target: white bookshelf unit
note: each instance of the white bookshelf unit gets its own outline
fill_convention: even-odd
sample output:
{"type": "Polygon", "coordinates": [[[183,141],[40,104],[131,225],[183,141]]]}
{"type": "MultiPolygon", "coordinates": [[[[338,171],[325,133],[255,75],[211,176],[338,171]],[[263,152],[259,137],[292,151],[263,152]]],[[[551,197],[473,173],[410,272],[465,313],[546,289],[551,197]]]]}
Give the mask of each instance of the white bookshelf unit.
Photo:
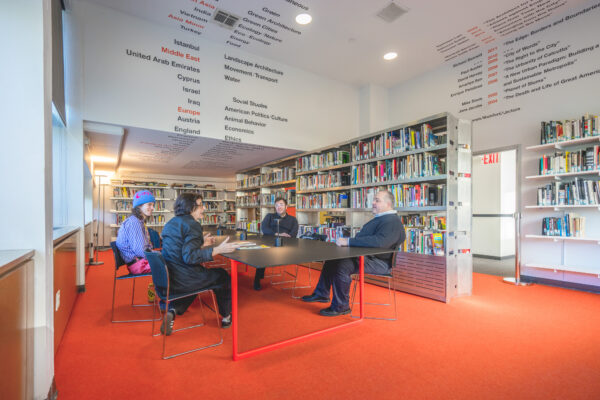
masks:
{"type": "Polygon", "coordinates": [[[207,185],[188,184],[184,185],[173,185],[172,188],[175,192],[175,198],[185,192],[189,192],[198,193],[202,195],[205,207],[204,217],[202,222],[203,226],[227,226],[233,228],[236,222],[235,197],[235,190],[231,189],[217,188],[213,185],[207,185]]]}
{"type": "Polygon", "coordinates": [[[302,154],[296,158],[297,217],[302,230],[328,235],[331,240],[341,234],[354,236],[363,224],[372,218],[372,199],[377,191],[384,188],[392,191],[396,198],[395,208],[405,223],[407,239],[397,258],[395,287],[400,290],[446,302],[452,298],[471,294],[472,283],[471,228],[471,121],[459,120],[446,112],[302,154]]]}
{"type": "Polygon", "coordinates": [[[294,157],[288,157],[262,165],[236,172],[236,188],[237,228],[244,229],[252,233],[260,233],[260,222],[269,213],[274,212],[274,202],[276,198],[281,197],[286,198],[288,205],[288,213],[294,215],[296,204],[296,170],[294,157]]]}
{"type": "Polygon", "coordinates": [[[536,248],[535,257],[529,257],[523,267],[549,272],[541,278],[572,283],[600,286],[600,265],[597,260],[600,255],[600,137],[598,129],[598,117],[583,116],[580,120],[542,122],[541,138],[542,144],[525,148],[537,156],[538,174],[525,177],[536,185],[536,204],[525,205],[525,210],[536,224],[535,233],[526,234],[523,238],[536,248]]]}
{"type": "Polygon", "coordinates": [[[109,208],[104,211],[111,222],[107,224],[111,231],[110,238],[115,241],[120,223],[130,216],[134,192],[146,189],[153,193],[156,199],[153,215],[146,225],[160,232],[162,228],[174,215],[173,210],[175,199],[183,192],[194,192],[202,194],[206,209],[202,223],[206,227],[215,227],[219,224],[233,228],[236,221],[235,198],[235,191],[232,184],[223,183],[183,182],[173,182],[169,180],[139,180],[122,178],[124,179],[111,179],[109,201],[109,208]]]}
{"type": "Polygon", "coordinates": [[[145,184],[149,182],[137,182],[125,181],[129,183],[124,183],[121,181],[111,180],[112,195],[110,199],[113,206],[109,212],[115,216],[114,223],[109,224],[111,228],[119,228],[120,225],[131,213],[133,201],[133,195],[140,190],[149,190],[155,197],[155,209],[151,219],[147,221],[146,226],[156,229],[160,229],[166,223],[167,217],[171,212],[167,203],[174,200],[168,196],[169,189],[168,185],[159,183],[145,184]]]}

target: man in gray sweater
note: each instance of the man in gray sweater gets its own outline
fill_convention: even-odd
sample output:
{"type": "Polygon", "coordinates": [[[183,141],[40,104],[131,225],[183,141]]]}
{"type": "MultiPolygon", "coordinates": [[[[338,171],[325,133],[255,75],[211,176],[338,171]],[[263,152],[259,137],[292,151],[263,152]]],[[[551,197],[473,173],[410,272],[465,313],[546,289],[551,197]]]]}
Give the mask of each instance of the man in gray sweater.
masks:
{"type": "MultiPolygon", "coordinates": [[[[373,202],[373,212],[375,216],[372,220],[365,224],[355,238],[339,238],[335,241],[338,246],[365,247],[371,247],[397,249],[405,241],[405,232],[400,218],[394,209],[394,196],[389,190],[382,190],[377,193],[373,202]]],[[[359,265],[358,257],[345,259],[326,261],[322,270],[319,281],[312,295],[303,296],[302,300],[306,302],[320,302],[325,303],[329,302],[331,287],[334,291],[330,306],[319,311],[320,315],[327,316],[336,316],[350,313],[349,300],[349,291],[351,283],[351,275],[358,273],[359,265]]],[[[391,270],[392,266],[393,253],[365,257],[365,273],[386,274],[391,270]]]]}

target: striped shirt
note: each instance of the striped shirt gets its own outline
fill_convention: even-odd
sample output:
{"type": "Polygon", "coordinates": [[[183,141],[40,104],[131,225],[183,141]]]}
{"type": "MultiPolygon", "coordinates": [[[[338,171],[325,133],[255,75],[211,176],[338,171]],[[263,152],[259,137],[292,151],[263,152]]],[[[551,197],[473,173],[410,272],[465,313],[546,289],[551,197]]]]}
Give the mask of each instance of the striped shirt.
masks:
{"type": "Polygon", "coordinates": [[[116,243],[122,257],[126,263],[129,263],[137,257],[141,258],[145,258],[144,251],[149,251],[153,248],[150,243],[148,232],[143,221],[142,221],[132,214],[121,225],[120,229],[119,229],[116,243]]]}

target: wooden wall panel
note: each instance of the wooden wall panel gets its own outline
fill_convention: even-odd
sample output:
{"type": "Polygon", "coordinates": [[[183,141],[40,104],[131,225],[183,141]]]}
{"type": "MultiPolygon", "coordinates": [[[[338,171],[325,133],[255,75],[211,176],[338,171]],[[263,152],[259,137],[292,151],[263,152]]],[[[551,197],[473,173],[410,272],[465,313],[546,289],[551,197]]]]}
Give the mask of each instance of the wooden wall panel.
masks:
{"type": "Polygon", "coordinates": [[[31,383],[32,377],[32,344],[30,339],[32,322],[29,317],[28,307],[32,307],[31,300],[31,271],[33,267],[33,261],[27,261],[0,275],[0,353],[2,358],[0,364],[0,399],[26,399],[32,394],[28,392],[28,387],[31,383]]]}
{"type": "Polygon", "coordinates": [[[76,283],[76,246],[78,233],[75,233],[54,248],[54,305],[55,309],[54,316],[54,351],[56,352],[61,341],[73,308],[78,293],[76,283]],[[56,308],[57,304],[57,298],[59,299],[58,308],[56,308]],[[58,297],[56,293],[60,293],[58,297]]]}

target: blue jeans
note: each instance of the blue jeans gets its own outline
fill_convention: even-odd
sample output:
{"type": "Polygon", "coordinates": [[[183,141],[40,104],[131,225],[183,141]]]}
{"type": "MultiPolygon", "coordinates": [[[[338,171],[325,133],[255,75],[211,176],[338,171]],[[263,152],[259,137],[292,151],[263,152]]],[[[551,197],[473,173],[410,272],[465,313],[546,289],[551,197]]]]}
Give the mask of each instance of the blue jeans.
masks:
{"type": "MultiPolygon", "coordinates": [[[[319,280],[314,292],[317,296],[329,298],[331,289],[333,289],[333,295],[331,303],[331,308],[336,311],[341,311],[349,309],[349,292],[352,279],[351,274],[358,274],[359,268],[359,258],[349,258],[345,259],[325,261],[319,280]]],[[[390,266],[384,261],[375,257],[365,256],[365,273],[382,274],[386,274],[390,272],[390,266]]]]}

